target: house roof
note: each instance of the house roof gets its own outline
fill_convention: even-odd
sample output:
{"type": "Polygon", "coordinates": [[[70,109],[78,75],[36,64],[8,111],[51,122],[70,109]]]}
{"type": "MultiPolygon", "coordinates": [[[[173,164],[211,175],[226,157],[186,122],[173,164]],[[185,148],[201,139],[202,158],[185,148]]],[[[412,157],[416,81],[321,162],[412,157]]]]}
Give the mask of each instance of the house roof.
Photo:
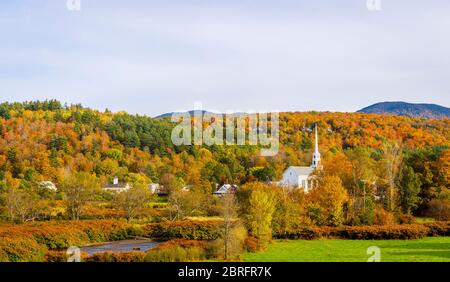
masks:
{"type": "Polygon", "coordinates": [[[309,175],[314,172],[314,168],[305,166],[292,166],[287,169],[289,170],[293,170],[296,174],[301,175],[309,175]]]}
{"type": "Polygon", "coordinates": [[[219,194],[234,193],[238,188],[238,186],[237,185],[225,184],[217,190],[214,194],[219,194]]]}

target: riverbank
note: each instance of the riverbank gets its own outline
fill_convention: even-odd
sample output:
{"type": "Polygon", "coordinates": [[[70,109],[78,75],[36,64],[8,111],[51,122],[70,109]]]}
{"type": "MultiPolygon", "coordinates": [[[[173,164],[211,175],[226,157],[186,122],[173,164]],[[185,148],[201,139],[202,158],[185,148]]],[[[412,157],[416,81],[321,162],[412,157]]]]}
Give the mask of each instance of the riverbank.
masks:
{"type": "Polygon", "coordinates": [[[132,225],[124,221],[110,220],[88,220],[84,221],[63,221],[39,222],[16,225],[4,225],[0,226],[0,262],[39,262],[46,261],[46,256],[50,251],[57,250],[65,250],[72,246],[82,246],[94,243],[99,243],[124,240],[142,235],[142,230],[140,226],[132,225]]]}
{"type": "MultiPolygon", "coordinates": [[[[22,262],[63,261],[67,248],[74,246],[84,246],[89,247],[87,252],[82,249],[80,253],[93,254],[109,253],[108,257],[99,257],[97,261],[142,261],[199,261],[220,258],[221,221],[215,220],[194,221],[190,220],[157,222],[148,224],[131,224],[125,221],[113,220],[83,220],[79,221],[62,221],[40,222],[12,225],[0,225],[0,262],[22,262]],[[133,239],[146,239],[165,242],[155,247],[151,242],[122,241],[133,239]],[[123,255],[133,253],[133,257],[123,255]]],[[[432,223],[371,226],[350,226],[328,227],[307,226],[281,234],[274,234],[275,238],[291,239],[293,241],[277,241],[269,247],[269,253],[249,254],[243,256],[243,259],[269,261],[275,259],[282,261],[302,261],[309,258],[292,256],[292,254],[308,252],[314,254],[310,257],[311,261],[319,261],[323,258],[321,242],[332,242],[324,251],[335,250],[328,256],[333,256],[339,259],[338,252],[344,250],[360,254],[367,249],[366,243],[374,246],[386,242],[385,249],[397,241],[407,243],[425,239],[428,237],[443,238],[445,245],[441,245],[440,249],[444,248],[444,255],[450,242],[446,241],[450,233],[450,222],[430,222],[432,223]],[[296,246],[288,246],[285,252],[283,245],[272,254],[270,250],[277,247],[279,242],[306,242],[296,246]],[[358,240],[365,244],[353,246],[358,240]],[[311,249],[303,250],[302,247],[311,245],[311,249]],[[339,242],[335,246],[333,242],[339,242]]],[[[251,250],[251,241],[243,242],[242,249],[251,250]]],[[[419,250],[424,248],[418,245],[419,250]]],[[[342,260],[347,261],[344,256],[342,260]]]]}

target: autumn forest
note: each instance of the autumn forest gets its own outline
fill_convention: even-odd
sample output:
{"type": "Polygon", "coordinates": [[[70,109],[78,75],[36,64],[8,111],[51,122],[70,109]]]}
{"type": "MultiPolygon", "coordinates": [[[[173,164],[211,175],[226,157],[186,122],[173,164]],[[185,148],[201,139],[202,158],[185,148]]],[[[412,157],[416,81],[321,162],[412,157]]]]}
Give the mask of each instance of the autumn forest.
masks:
{"type": "Polygon", "coordinates": [[[261,157],[259,146],[174,146],[171,141],[171,132],[175,124],[168,118],[154,118],[122,112],[100,111],[77,105],[65,105],[55,100],[0,104],[0,239],[0,261],[62,261],[63,251],[68,246],[125,239],[138,236],[164,239],[164,243],[146,253],[99,255],[95,257],[85,257],[86,261],[176,261],[216,259],[239,259],[242,253],[264,251],[273,238],[341,237],[346,238],[410,239],[436,235],[448,236],[450,212],[450,119],[425,119],[361,113],[307,112],[280,113],[280,151],[275,157],[261,157]],[[314,142],[313,125],[318,127],[323,169],[317,173],[320,185],[309,194],[277,188],[273,183],[280,180],[285,169],[292,165],[310,165],[314,142]],[[217,198],[212,195],[222,184],[236,184],[239,188],[235,196],[217,198]],[[116,178],[122,183],[129,183],[133,189],[117,194],[102,190],[116,178]],[[164,193],[151,193],[147,187],[151,182],[164,187],[164,193]],[[46,182],[55,183],[56,191],[41,186],[46,182]],[[427,223],[419,222],[426,217],[427,223]]]}

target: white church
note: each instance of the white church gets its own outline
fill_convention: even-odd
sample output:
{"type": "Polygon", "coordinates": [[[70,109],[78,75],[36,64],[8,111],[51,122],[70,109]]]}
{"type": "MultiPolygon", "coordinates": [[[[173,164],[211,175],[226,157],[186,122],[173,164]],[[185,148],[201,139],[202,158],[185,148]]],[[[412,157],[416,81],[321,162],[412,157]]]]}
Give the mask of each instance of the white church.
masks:
{"type": "Polygon", "coordinates": [[[312,162],[311,166],[292,166],[288,167],[284,173],[281,181],[281,185],[285,187],[296,188],[300,188],[307,192],[311,189],[315,187],[317,181],[312,173],[317,169],[321,169],[321,163],[320,165],[321,157],[318,145],[318,141],[317,124],[315,127],[315,147],[314,152],[312,156],[312,162]]]}

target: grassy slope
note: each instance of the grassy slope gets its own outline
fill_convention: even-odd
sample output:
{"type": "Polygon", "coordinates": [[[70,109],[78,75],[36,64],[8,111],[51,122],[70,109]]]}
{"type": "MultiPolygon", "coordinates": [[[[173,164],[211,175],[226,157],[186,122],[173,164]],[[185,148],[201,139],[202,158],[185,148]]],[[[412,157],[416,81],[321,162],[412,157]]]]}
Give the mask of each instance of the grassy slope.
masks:
{"type": "Polygon", "coordinates": [[[259,253],[248,253],[244,255],[243,260],[251,262],[363,262],[368,260],[367,248],[371,246],[378,246],[381,250],[381,262],[450,262],[450,237],[436,237],[417,240],[382,240],[378,241],[364,240],[314,240],[310,241],[304,240],[282,241],[276,241],[268,247],[267,251],[259,253]]]}

